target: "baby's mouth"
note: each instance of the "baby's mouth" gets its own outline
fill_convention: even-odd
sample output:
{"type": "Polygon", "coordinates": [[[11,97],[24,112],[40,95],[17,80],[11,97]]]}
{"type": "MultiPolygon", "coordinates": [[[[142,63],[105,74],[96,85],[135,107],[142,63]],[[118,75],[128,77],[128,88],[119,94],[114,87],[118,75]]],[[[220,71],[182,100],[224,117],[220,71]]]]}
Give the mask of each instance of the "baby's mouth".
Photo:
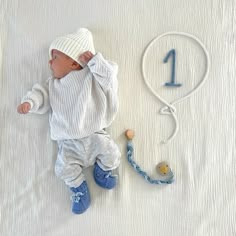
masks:
{"type": "Polygon", "coordinates": [[[54,74],[54,72],[51,66],[50,67],[51,73],[54,74]]]}

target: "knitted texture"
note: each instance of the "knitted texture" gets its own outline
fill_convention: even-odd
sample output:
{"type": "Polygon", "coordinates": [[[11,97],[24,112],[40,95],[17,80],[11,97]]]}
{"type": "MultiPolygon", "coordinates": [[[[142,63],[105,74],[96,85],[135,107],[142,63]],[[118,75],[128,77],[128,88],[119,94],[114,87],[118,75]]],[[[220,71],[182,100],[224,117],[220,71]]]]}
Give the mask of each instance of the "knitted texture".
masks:
{"type": "Polygon", "coordinates": [[[118,66],[114,63],[106,61],[100,53],[98,53],[89,61],[88,66],[78,71],[73,71],[60,80],[52,78],[49,79],[49,84],[44,86],[35,85],[32,91],[28,92],[26,96],[22,100],[22,102],[30,102],[33,106],[30,112],[35,113],[41,113],[46,112],[50,107],[50,124],[51,138],[54,140],[77,139],[84,137],[109,126],[114,119],[118,109],[118,104],[117,89],[118,85],[117,80],[117,76],[118,66]]]}
{"type": "Polygon", "coordinates": [[[81,214],[83,213],[89,208],[91,200],[89,190],[86,181],[84,181],[79,187],[75,188],[70,188],[72,192],[71,198],[72,202],[72,212],[76,214],[81,214]]]}
{"type": "Polygon", "coordinates": [[[84,66],[84,64],[83,63],[79,61],[79,56],[83,53],[87,51],[89,51],[95,54],[95,52],[92,34],[91,33],[88,29],[84,28],[80,28],[76,33],[72,34],[67,34],[69,35],[59,37],[52,42],[49,49],[49,56],[51,59],[52,55],[52,50],[54,49],[58,50],[62,52],[77,62],[82,66],[84,66]]]}
{"type": "Polygon", "coordinates": [[[107,189],[111,189],[115,187],[117,180],[116,176],[112,175],[111,172],[112,171],[104,171],[96,162],[93,174],[95,182],[101,187],[107,189]]]}

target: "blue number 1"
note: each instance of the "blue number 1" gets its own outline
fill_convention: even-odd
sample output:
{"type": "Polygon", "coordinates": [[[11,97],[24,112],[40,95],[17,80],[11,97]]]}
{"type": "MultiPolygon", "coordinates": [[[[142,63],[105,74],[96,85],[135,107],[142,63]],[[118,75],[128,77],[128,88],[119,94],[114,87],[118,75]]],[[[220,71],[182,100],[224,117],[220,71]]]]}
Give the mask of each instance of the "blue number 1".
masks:
{"type": "Polygon", "coordinates": [[[171,49],[173,50],[170,50],[166,56],[163,61],[164,63],[168,63],[167,62],[170,56],[172,56],[172,65],[171,78],[171,82],[169,83],[165,83],[165,86],[169,86],[169,87],[173,86],[174,87],[179,87],[183,85],[181,84],[175,83],[175,66],[176,54],[175,49],[171,49]]]}

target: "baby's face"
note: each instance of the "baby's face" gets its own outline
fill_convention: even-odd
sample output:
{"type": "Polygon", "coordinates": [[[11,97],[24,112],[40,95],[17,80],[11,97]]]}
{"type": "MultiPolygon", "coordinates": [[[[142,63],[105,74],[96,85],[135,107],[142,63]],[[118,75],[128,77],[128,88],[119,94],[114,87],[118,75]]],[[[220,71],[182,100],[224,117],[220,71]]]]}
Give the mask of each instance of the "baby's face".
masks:
{"type": "Polygon", "coordinates": [[[78,67],[78,64],[72,59],[63,53],[59,51],[54,49],[53,51],[52,49],[52,59],[50,60],[49,61],[50,68],[52,71],[53,76],[58,79],[60,79],[65,76],[73,70],[75,70],[76,66],[78,67]]]}

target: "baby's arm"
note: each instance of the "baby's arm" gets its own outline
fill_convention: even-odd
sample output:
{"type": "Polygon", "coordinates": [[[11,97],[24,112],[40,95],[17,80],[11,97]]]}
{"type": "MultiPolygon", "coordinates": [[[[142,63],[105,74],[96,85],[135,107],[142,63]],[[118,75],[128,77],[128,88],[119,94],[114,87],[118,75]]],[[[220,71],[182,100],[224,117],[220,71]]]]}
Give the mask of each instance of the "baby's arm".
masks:
{"type": "MultiPolygon", "coordinates": [[[[92,73],[94,78],[98,83],[101,87],[105,94],[107,99],[107,119],[111,122],[114,118],[118,110],[118,97],[117,93],[118,87],[117,75],[118,71],[118,65],[112,62],[105,60],[101,54],[102,53],[98,53],[94,56],[91,52],[87,52],[81,55],[83,60],[84,59],[83,63],[87,65],[92,73]]],[[[80,60],[81,62],[81,57],[80,60]]]]}
{"type": "Polygon", "coordinates": [[[35,84],[32,89],[32,90],[27,93],[23,98],[20,105],[18,106],[17,111],[22,114],[25,114],[29,112],[32,113],[42,114],[46,113],[49,109],[50,108],[48,90],[48,82],[47,84],[43,86],[39,84],[35,84]]]}
{"type": "Polygon", "coordinates": [[[118,66],[118,65],[112,62],[108,61],[104,59],[101,53],[96,53],[98,54],[94,55],[90,52],[86,52],[80,56],[79,60],[81,61],[88,66],[95,79],[96,79],[103,89],[106,90],[111,89],[111,87],[115,87],[113,83],[117,80],[118,66]]]}

